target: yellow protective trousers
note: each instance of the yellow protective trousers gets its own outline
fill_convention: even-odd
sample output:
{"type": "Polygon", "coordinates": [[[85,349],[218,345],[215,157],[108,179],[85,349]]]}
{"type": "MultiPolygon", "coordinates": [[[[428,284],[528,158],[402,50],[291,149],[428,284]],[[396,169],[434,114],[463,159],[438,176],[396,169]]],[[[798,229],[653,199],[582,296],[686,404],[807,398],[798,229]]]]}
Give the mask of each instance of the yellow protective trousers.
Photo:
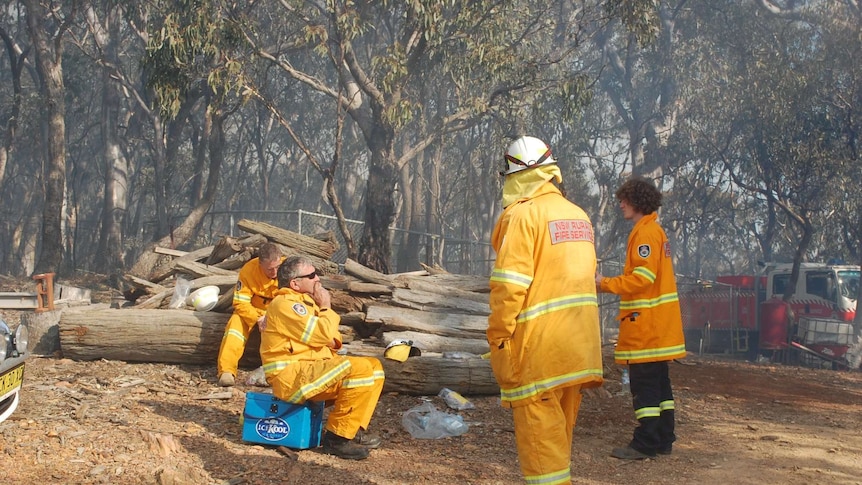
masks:
{"type": "MultiPolygon", "coordinates": [[[[329,412],[325,428],[326,430],[344,438],[353,439],[360,428],[367,429],[372,417],[384,384],[384,374],[382,365],[378,359],[371,357],[346,356],[351,365],[349,371],[341,381],[312,397],[310,401],[334,401],[333,407],[329,412]]],[[[292,382],[285,382],[272,384],[274,391],[291,388],[292,382]]],[[[299,361],[289,365],[302,365],[306,362],[311,363],[315,361],[299,361]]],[[[276,394],[278,398],[286,399],[290,396],[281,396],[276,394]]],[[[279,381],[279,374],[272,378],[279,381]]]]}
{"type": "Polygon", "coordinates": [[[527,484],[571,484],[570,464],[573,432],[582,398],[580,385],[552,389],[543,393],[539,399],[526,405],[512,408],[513,412],[515,435],[521,470],[527,484]]]}
{"type": "Polygon", "coordinates": [[[234,313],[227,322],[219,351],[217,363],[218,377],[223,373],[228,372],[235,376],[237,375],[238,363],[244,352],[246,343],[253,328],[256,324],[256,321],[248,321],[234,313]]]}

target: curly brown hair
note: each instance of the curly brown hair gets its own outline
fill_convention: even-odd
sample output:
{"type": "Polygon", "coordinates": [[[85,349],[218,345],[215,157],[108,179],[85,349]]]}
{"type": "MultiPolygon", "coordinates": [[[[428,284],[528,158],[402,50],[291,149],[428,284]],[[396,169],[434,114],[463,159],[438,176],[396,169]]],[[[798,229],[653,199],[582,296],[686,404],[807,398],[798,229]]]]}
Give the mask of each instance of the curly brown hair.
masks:
{"type": "Polygon", "coordinates": [[[650,214],[658,210],[661,205],[662,199],[662,194],[651,181],[643,177],[632,177],[624,183],[615,193],[616,198],[621,201],[625,201],[641,214],[646,215],[650,214]]]}

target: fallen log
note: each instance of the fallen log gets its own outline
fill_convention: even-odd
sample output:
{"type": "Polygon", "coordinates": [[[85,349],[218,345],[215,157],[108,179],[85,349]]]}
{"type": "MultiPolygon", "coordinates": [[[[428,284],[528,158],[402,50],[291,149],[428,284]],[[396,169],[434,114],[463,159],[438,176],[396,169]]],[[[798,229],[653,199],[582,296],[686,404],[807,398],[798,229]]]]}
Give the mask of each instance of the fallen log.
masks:
{"type": "Polygon", "coordinates": [[[218,275],[227,276],[236,276],[237,272],[232,270],[224,269],[214,266],[192,261],[181,261],[177,260],[175,263],[175,272],[183,273],[199,278],[218,275]]]}
{"type": "Polygon", "coordinates": [[[404,363],[383,358],[383,349],[365,345],[345,345],[349,355],[361,355],[377,357],[383,365],[385,375],[384,392],[398,392],[411,395],[437,395],[442,388],[446,387],[466,396],[493,395],[499,394],[499,387],[491,369],[489,360],[479,358],[465,359],[450,359],[434,355],[411,357],[404,363]]]}
{"type": "Polygon", "coordinates": [[[349,283],[348,281],[346,290],[352,293],[382,295],[387,295],[392,294],[392,289],[390,286],[373,283],[357,282],[353,281],[349,283]]]}
{"type": "Polygon", "coordinates": [[[407,281],[420,280],[441,286],[453,288],[466,291],[481,293],[490,293],[489,276],[466,275],[458,274],[434,274],[421,277],[406,277],[407,281]]]}
{"type": "Polygon", "coordinates": [[[133,362],[152,362],[186,364],[214,364],[229,315],[211,312],[196,312],[185,310],[106,309],[101,310],[64,312],[59,321],[60,346],[64,356],[76,360],[106,359],[133,362]]]}
{"type": "MultiPolygon", "coordinates": [[[[97,309],[63,312],[58,324],[61,351],[64,357],[76,360],[92,360],[101,359],[140,362],[205,365],[214,367],[228,314],[182,310],[97,309]]],[[[373,355],[379,357],[384,366],[386,381],[384,389],[388,392],[400,392],[413,395],[436,395],[442,387],[447,387],[465,395],[491,395],[500,392],[487,359],[447,359],[431,356],[412,357],[403,363],[382,358],[383,348],[364,346],[348,344],[345,348],[358,350],[354,355],[373,355]]],[[[253,330],[246,347],[246,351],[240,363],[243,368],[253,368],[260,365],[259,354],[259,334],[253,330]]]]}
{"type": "Polygon", "coordinates": [[[463,290],[447,286],[443,286],[432,282],[424,277],[402,277],[400,276],[396,278],[396,282],[403,286],[412,290],[417,290],[441,295],[449,297],[455,297],[481,303],[488,304],[489,300],[488,294],[463,290]]]}
{"type": "Polygon", "coordinates": [[[421,356],[410,358],[404,363],[383,359],[383,365],[386,378],[384,384],[384,390],[388,392],[399,392],[412,395],[437,395],[442,388],[446,387],[466,396],[491,395],[499,395],[499,387],[491,369],[489,360],[479,358],[475,359],[449,359],[438,357],[428,357],[421,356]]]}
{"type": "Polygon", "coordinates": [[[473,338],[484,338],[487,327],[487,317],[462,314],[439,313],[425,312],[403,308],[399,308],[382,305],[368,305],[366,312],[366,323],[382,323],[387,330],[397,330],[414,331],[450,337],[473,338]]]}
{"type": "Polygon", "coordinates": [[[409,340],[413,341],[415,346],[424,352],[427,351],[440,353],[449,352],[465,352],[479,356],[490,351],[490,347],[486,339],[449,337],[411,331],[389,332],[383,332],[383,341],[388,342],[400,339],[409,340]]]}
{"type": "Polygon", "coordinates": [[[490,315],[490,307],[487,301],[482,303],[472,300],[449,295],[444,295],[437,293],[432,293],[424,291],[395,288],[392,292],[392,302],[403,306],[417,310],[431,312],[451,311],[457,313],[461,313],[486,316],[490,315]]]}
{"type": "Polygon", "coordinates": [[[155,294],[166,290],[166,287],[135,276],[127,274],[123,277],[125,281],[135,289],[139,290],[138,294],[155,294]]]}

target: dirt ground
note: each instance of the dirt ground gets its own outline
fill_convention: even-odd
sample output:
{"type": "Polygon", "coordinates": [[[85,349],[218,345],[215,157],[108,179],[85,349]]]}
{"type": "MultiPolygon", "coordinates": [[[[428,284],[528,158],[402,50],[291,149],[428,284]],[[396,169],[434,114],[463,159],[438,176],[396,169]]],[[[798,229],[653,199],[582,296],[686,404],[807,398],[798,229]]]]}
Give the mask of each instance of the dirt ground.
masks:
{"type": "MultiPolygon", "coordinates": [[[[346,461],[307,449],[287,456],[271,448],[243,443],[238,419],[244,404],[244,391],[264,389],[240,384],[227,399],[206,398],[224,391],[215,386],[215,372],[209,368],[154,364],[129,364],[117,361],[78,362],[56,358],[34,358],[27,361],[21,405],[14,415],[0,426],[0,451],[3,457],[0,483],[129,484],[272,484],[295,483],[326,484],[491,484],[520,482],[510,412],[500,407],[497,397],[469,397],[477,409],[460,412],[471,427],[464,436],[437,440],[415,440],[400,426],[401,413],[422,402],[422,398],[386,393],[379,404],[372,425],[386,443],[363,462],[346,461]]],[[[606,390],[585,396],[572,447],[573,483],[598,484],[642,483],[763,484],[862,483],[862,374],[691,357],[683,364],[671,364],[678,411],[678,439],[672,455],[640,462],[623,462],[607,456],[612,446],[626,443],[635,424],[628,397],[620,395],[616,369],[608,368],[606,390]]],[[[442,410],[446,405],[435,396],[430,400],[442,410]]]]}
{"type": "MultiPolygon", "coordinates": [[[[265,388],[244,385],[252,369],[239,372],[238,385],[227,393],[216,385],[215,367],[128,363],[117,361],[78,362],[59,357],[34,357],[27,361],[20,406],[10,419],[0,424],[0,484],[260,484],[521,484],[510,412],[500,406],[497,396],[467,396],[477,408],[459,412],[471,428],[461,437],[433,440],[414,440],[400,423],[403,412],[423,402],[423,398],[390,393],[382,395],[371,426],[386,442],[365,461],[346,461],[311,450],[288,452],[242,442],[239,420],[247,391],[265,392],[265,388]]],[[[635,424],[629,396],[621,395],[618,368],[605,356],[606,386],[585,396],[577,424],[572,451],[573,484],[812,484],[862,484],[862,373],[815,369],[693,356],[670,366],[676,398],[678,440],[671,455],[638,462],[624,462],[608,456],[612,447],[627,444],[635,424]]],[[[427,397],[442,411],[446,407],[440,397],[427,397]]]]}

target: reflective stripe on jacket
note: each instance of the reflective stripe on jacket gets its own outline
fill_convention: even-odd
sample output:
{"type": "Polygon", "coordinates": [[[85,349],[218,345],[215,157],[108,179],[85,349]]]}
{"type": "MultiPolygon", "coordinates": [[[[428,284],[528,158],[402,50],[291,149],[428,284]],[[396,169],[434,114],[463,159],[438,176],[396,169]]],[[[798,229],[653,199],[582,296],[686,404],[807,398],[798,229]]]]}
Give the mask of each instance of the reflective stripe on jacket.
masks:
{"type": "Polygon", "coordinates": [[[350,362],[345,358],[336,354],[335,350],[341,347],[342,339],[338,329],[341,317],[331,309],[321,310],[310,296],[287,288],[280,288],[267,309],[265,329],[261,333],[260,353],[264,371],[271,386],[284,386],[283,390],[273,388],[289,402],[299,403],[340,382],[351,368],[350,362]],[[280,379],[271,379],[278,374],[280,379]]]}
{"type": "Polygon", "coordinates": [[[519,200],[506,207],[493,231],[491,242],[497,256],[490,282],[490,314],[487,336],[491,350],[491,365],[501,390],[503,406],[516,407],[537,400],[543,392],[559,387],[581,384],[585,387],[598,387],[603,382],[600,346],[600,329],[594,277],[596,262],[592,224],[584,211],[564,198],[552,183],[547,183],[531,196],[519,200]]]}
{"type": "Polygon", "coordinates": [[[259,258],[253,258],[243,265],[238,274],[238,278],[233,297],[233,312],[251,326],[265,313],[267,306],[274,296],[278,288],[277,279],[271,279],[262,270],[259,263],[259,258]]]}
{"type": "Polygon", "coordinates": [[[616,362],[621,364],[665,361],[681,358],[686,355],[681,316],[669,242],[665,233],[657,221],[657,212],[642,217],[634,226],[628,238],[627,255],[623,272],[620,276],[603,278],[600,290],[620,295],[619,315],[620,329],[614,357],[616,362]]]}

